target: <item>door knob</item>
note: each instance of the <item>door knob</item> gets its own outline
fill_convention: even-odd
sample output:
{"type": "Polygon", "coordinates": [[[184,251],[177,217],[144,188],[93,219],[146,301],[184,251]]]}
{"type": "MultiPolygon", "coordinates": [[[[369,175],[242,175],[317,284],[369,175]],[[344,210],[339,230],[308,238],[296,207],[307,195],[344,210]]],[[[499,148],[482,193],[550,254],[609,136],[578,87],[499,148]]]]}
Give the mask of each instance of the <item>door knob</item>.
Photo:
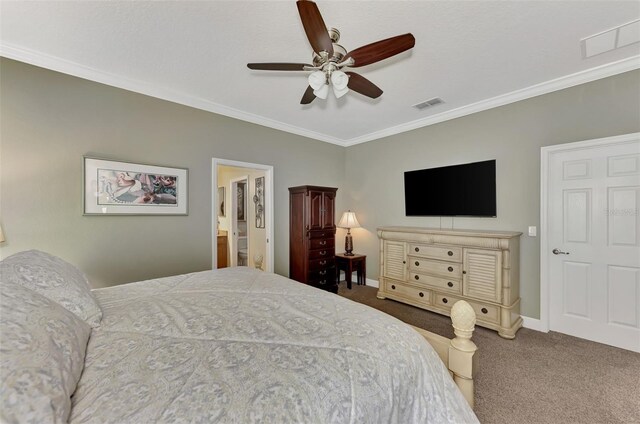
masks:
{"type": "Polygon", "coordinates": [[[569,252],[564,252],[558,249],[559,248],[554,248],[552,251],[553,254],[558,255],[569,255],[569,252]]]}

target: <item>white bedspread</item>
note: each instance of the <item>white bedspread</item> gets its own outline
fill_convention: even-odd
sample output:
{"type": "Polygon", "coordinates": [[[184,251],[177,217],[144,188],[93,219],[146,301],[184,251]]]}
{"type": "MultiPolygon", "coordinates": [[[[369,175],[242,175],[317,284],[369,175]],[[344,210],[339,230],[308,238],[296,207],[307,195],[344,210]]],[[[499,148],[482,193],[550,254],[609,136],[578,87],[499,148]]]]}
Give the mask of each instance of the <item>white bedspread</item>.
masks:
{"type": "Polygon", "coordinates": [[[242,267],[190,274],[141,282],[94,291],[103,311],[102,325],[91,332],[83,375],[72,398],[71,423],[233,422],[358,423],[476,423],[477,419],[460,393],[437,355],[424,339],[409,327],[394,318],[368,307],[276,275],[242,267]]]}

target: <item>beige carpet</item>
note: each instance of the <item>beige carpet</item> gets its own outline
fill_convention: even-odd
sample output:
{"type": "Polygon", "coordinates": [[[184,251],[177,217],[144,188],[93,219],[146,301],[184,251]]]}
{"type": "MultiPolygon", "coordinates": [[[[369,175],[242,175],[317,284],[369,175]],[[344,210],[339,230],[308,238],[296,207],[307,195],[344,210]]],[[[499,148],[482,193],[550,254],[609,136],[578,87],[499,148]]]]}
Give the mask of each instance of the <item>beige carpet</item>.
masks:
{"type": "MultiPolygon", "coordinates": [[[[479,348],[479,371],[476,377],[476,414],[482,423],[640,423],[640,354],[584,340],[554,332],[544,333],[521,328],[514,340],[504,340],[496,332],[476,326],[473,339],[479,348]]],[[[353,285],[350,291],[341,281],[338,294],[385,312],[403,321],[447,337],[454,337],[449,318],[390,300],[380,300],[375,297],[377,289],[370,287],[353,285]]]]}

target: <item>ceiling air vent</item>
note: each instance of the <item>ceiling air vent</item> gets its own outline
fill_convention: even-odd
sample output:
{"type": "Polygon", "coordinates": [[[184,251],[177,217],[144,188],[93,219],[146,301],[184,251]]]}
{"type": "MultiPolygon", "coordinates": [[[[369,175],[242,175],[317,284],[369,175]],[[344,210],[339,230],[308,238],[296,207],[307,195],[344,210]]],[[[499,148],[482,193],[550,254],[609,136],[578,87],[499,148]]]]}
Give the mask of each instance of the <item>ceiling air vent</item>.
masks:
{"type": "Polygon", "coordinates": [[[418,109],[421,110],[434,106],[444,103],[444,101],[440,98],[433,98],[423,102],[413,105],[413,107],[418,109]]]}

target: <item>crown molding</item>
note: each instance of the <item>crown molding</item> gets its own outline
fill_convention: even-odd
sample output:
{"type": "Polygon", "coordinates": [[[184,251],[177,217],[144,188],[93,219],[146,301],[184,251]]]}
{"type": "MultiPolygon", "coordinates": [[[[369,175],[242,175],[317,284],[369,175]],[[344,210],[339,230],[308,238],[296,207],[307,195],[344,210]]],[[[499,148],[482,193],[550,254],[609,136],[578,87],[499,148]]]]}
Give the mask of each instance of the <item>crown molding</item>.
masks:
{"type": "Polygon", "coordinates": [[[344,140],[264,117],[232,108],[194,96],[145,82],[106,72],[70,61],[0,41],[0,56],[70,75],[92,81],[146,95],[175,103],[203,110],[297,135],[338,145],[345,146],[344,140]]]}
{"type": "Polygon", "coordinates": [[[640,54],[625,59],[585,70],[501,95],[437,114],[347,140],[345,140],[345,146],[351,146],[413,130],[479,112],[571,87],[634,70],[640,69],[640,54]]]}
{"type": "Polygon", "coordinates": [[[194,96],[141,81],[105,72],[70,61],[0,41],[0,56],[96,82],[214,113],[308,138],[346,147],[394,135],[516,102],[622,73],[640,68],[640,54],[622,60],[575,73],[454,109],[435,115],[405,123],[350,139],[342,139],[313,131],[229,107],[194,96]]]}

